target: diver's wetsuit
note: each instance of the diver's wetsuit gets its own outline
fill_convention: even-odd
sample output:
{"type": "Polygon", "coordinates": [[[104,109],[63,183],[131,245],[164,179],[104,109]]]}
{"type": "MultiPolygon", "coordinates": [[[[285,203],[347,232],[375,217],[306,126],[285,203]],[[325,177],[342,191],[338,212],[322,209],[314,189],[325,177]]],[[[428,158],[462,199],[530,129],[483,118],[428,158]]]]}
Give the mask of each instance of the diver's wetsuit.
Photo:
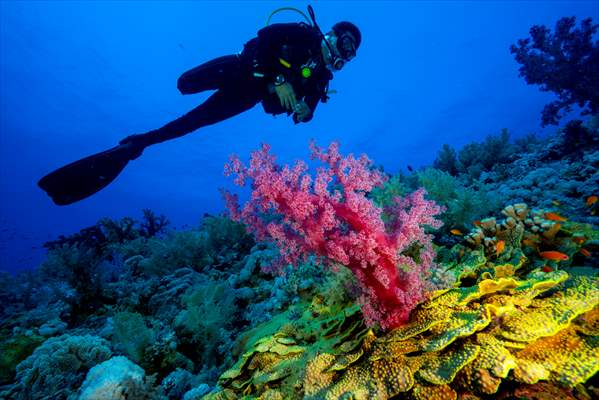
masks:
{"type": "MultiPolygon", "coordinates": [[[[139,153],[131,156],[135,159],[147,146],[185,135],[197,129],[226,119],[245,111],[262,102],[265,111],[272,114],[291,113],[282,107],[277,95],[269,87],[278,75],[282,75],[293,86],[297,99],[305,101],[313,113],[320,99],[325,101],[328,83],[333,77],[324,62],[321,52],[321,36],[315,29],[304,23],[287,23],[285,24],[274,24],[260,30],[257,36],[246,43],[241,53],[217,58],[200,65],[184,73],[178,80],[177,86],[182,94],[193,94],[208,90],[217,90],[206,101],[188,113],[158,129],[139,135],[133,135],[124,139],[121,144],[131,143],[139,153]]],[[[294,122],[298,122],[294,114],[294,122]]]]}

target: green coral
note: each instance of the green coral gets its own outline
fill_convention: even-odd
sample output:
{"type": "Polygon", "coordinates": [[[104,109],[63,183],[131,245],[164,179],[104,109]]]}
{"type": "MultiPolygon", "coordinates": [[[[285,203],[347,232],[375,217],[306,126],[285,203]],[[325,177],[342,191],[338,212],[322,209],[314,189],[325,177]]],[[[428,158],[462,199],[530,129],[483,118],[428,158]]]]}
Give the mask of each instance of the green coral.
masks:
{"type": "Polygon", "coordinates": [[[5,337],[0,344],[0,385],[8,384],[14,379],[16,371],[16,366],[22,361],[31,355],[36,348],[42,343],[44,342],[45,338],[37,335],[20,335],[12,336],[8,337],[5,337]]]}
{"type": "Polygon", "coordinates": [[[113,343],[121,347],[127,356],[136,363],[141,363],[148,348],[156,340],[156,335],[152,329],[148,328],[142,315],[138,313],[124,312],[118,312],[113,318],[114,326],[113,343]]]}
{"type": "Polygon", "coordinates": [[[428,168],[417,173],[418,183],[426,189],[429,197],[447,210],[440,216],[444,224],[444,232],[447,233],[452,229],[458,228],[462,229],[473,221],[490,212],[499,207],[496,199],[490,196],[481,184],[477,190],[467,187],[456,178],[448,173],[434,168],[428,168]]]}
{"type": "Polygon", "coordinates": [[[205,363],[214,362],[217,358],[222,356],[220,346],[228,341],[227,333],[230,329],[234,320],[235,306],[235,298],[232,287],[226,283],[218,282],[209,282],[204,285],[200,285],[189,289],[186,295],[182,298],[185,308],[175,317],[174,324],[175,329],[184,343],[194,349],[194,354],[189,355],[192,359],[198,356],[205,363]]]}

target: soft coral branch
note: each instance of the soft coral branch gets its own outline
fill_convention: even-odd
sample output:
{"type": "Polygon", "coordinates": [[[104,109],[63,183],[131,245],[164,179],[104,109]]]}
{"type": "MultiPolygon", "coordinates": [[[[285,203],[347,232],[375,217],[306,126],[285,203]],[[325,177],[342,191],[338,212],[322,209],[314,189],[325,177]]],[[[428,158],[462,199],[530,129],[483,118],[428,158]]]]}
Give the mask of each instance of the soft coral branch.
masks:
{"type": "Polygon", "coordinates": [[[311,143],[312,157],[324,163],[314,178],[308,174],[307,165],[299,160],[294,166],[279,166],[266,144],[253,153],[248,168],[235,156],[225,167],[225,173],[236,177],[235,182],[242,186],[251,180],[251,199],[240,209],[235,196],[225,192],[225,198],[233,219],[244,221],[260,240],[273,240],[280,249],[280,259],[275,267],[304,260],[312,254],[322,258],[324,264],[342,264],[349,268],[358,279],[363,290],[362,304],[365,317],[369,323],[378,323],[384,328],[395,327],[405,322],[414,306],[425,297],[423,274],[431,265],[434,257],[430,235],[425,233],[424,226],[438,227],[442,224],[434,218],[441,210],[435,203],[424,198],[425,193],[422,188],[405,198],[397,198],[394,206],[388,210],[393,215],[388,225],[383,222],[382,211],[366,196],[374,187],[383,184],[385,179],[381,172],[371,167],[371,161],[364,155],[358,158],[351,155],[344,157],[340,155],[338,143],[332,143],[326,151],[311,143]],[[418,263],[401,252],[419,244],[418,263]]]}

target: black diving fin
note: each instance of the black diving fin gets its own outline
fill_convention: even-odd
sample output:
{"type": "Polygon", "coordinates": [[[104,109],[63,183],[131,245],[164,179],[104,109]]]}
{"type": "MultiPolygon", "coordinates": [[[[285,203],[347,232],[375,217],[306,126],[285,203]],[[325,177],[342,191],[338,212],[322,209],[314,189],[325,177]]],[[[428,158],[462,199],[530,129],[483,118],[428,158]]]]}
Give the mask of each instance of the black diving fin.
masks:
{"type": "Polygon", "coordinates": [[[89,197],[102,189],[115,180],[130,161],[135,158],[131,143],[119,145],[107,150],[84,158],[64,166],[50,173],[39,180],[38,186],[46,192],[57,205],[68,205],[89,197]]]}

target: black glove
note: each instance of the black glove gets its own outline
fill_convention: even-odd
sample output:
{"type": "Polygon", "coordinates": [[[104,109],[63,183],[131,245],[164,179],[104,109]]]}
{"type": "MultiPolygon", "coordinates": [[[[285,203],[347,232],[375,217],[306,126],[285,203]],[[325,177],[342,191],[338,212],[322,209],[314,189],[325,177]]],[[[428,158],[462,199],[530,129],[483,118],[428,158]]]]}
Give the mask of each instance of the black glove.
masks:
{"type": "Polygon", "coordinates": [[[149,144],[144,134],[134,134],[122,139],[119,143],[120,145],[128,148],[128,153],[129,151],[128,157],[130,160],[134,160],[138,158],[142,154],[144,150],[149,144]]]}

